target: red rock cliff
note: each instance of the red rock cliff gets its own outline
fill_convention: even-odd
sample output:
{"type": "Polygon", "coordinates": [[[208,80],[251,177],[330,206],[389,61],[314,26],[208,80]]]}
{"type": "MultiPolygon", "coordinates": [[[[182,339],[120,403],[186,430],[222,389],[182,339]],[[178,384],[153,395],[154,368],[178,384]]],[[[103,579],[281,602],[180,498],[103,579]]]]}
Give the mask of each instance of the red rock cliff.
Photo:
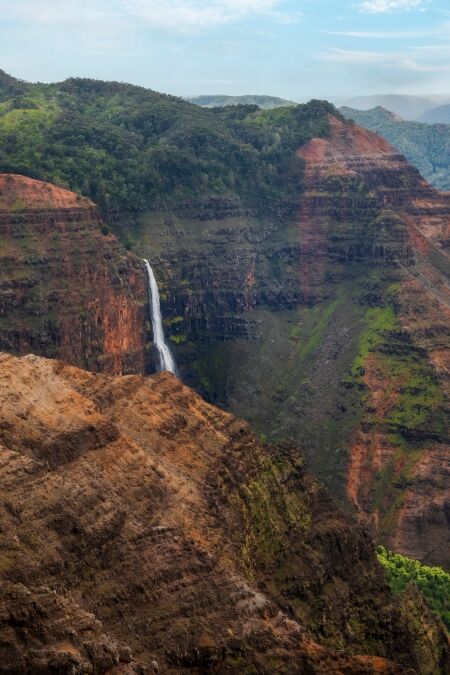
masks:
{"type": "Polygon", "coordinates": [[[395,550],[427,562],[449,566],[450,462],[449,412],[450,406],[450,195],[439,193],[428,186],[418,173],[386,142],[374,134],[355,125],[331,118],[331,133],[327,139],[314,139],[298,152],[306,163],[306,190],[298,223],[302,246],[300,266],[301,281],[313,301],[321,298],[326,273],[337,279],[352,276],[355,290],[369,284],[360,275],[376,278],[375,291],[369,301],[375,307],[368,311],[358,364],[365,410],[360,425],[353,438],[347,471],[347,495],[363,515],[372,521],[381,539],[395,550]],[[373,318],[390,305],[396,312],[380,329],[373,322],[373,318]]]}
{"type": "Polygon", "coordinates": [[[144,371],[144,338],[146,290],[145,274],[138,260],[128,253],[104,227],[94,204],[64,189],[20,176],[7,174],[0,177],[0,345],[2,349],[18,353],[34,352],[47,356],[58,357],[72,364],[115,374],[144,371]]]}

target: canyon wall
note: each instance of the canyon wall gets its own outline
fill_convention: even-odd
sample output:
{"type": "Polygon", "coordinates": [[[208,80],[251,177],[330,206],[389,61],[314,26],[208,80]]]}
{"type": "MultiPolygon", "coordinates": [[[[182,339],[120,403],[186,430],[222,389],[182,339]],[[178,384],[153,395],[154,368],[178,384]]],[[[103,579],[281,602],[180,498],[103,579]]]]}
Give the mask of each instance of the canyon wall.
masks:
{"type": "Polygon", "coordinates": [[[379,136],[332,116],[328,137],[310,141],[298,151],[305,165],[296,215],[232,212],[218,201],[199,219],[184,213],[145,215],[135,234],[140,247],[153,262],[163,290],[164,312],[184,380],[211,400],[246,418],[258,432],[274,440],[293,439],[303,448],[310,467],[342,500],[349,498],[361,515],[374,523],[380,540],[408,555],[449,567],[449,504],[445,486],[448,480],[449,422],[448,382],[449,324],[449,255],[450,197],[432,190],[414,169],[379,136]],[[376,393],[389,381],[392,392],[376,393]]]}
{"type": "Polygon", "coordinates": [[[329,674],[412,673],[427,675],[446,672],[450,648],[443,624],[430,613],[414,586],[392,601],[368,531],[336,507],[323,488],[308,473],[299,452],[289,443],[275,448],[257,439],[244,422],[209,405],[168,372],[149,378],[136,376],[114,377],[82,371],[56,360],[0,354],[0,472],[2,485],[0,555],[0,658],[2,672],[121,673],[235,672],[329,674]]]}
{"type": "Polygon", "coordinates": [[[88,200],[53,185],[15,175],[2,174],[0,182],[0,348],[19,354],[31,352],[62,359],[69,363],[110,373],[143,372],[145,357],[146,286],[144,269],[136,257],[128,253],[102,222],[96,207],[88,200]]]}

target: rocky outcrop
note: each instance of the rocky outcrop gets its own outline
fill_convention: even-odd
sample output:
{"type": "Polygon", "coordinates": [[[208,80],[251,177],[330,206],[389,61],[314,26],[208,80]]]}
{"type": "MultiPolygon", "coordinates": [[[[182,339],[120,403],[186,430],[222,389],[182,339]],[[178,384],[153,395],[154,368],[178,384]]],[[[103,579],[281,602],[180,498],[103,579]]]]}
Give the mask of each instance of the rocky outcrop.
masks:
{"type": "Polygon", "coordinates": [[[115,672],[129,675],[143,673],[142,668],[133,661],[129,648],[118,643],[102,632],[102,625],[92,614],[82,610],[77,604],[47,587],[38,587],[31,589],[22,584],[2,582],[0,586],[0,633],[1,673],[38,673],[44,675],[51,672],[77,674],[115,672]]]}
{"type": "Polygon", "coordinates": [[[117,378],[85,372],[50,359],[0,355],[0,471],[2,488],[0,554],[0,670],[6,673],[49,672],[74,673],[181,672],[336,673],[446,673],[449,643],[442,625],[410,593],[392,603],[367,530],[339,511],[317,482],[309,476],[299,455],[291,445],[275,448],[258,440],[243,422],[211,406],[167,373],[147,379],[135,375],[117,378]]]}
{"type": "Polygon", "coordinates": [[[94,204],[68,191],[49,184],[14,175],[4,174],[0,176],[0,341],[1,349],[17,353],[35,352],[94,370],[119,374],[125,372],[143,372],[145,349],[146,288],[144,272],[138,260],[126,251],[103,223],[94,204]]]}

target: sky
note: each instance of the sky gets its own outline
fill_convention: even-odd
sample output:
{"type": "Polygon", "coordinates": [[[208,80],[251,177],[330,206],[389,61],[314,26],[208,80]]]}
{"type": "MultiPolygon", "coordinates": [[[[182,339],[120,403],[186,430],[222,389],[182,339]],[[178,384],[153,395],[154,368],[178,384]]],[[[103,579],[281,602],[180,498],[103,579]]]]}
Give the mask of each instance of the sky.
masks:
{"type": "Polygon", "coordinates": [[[450,94],[450,0],[0,0],[0,68],[17,77],[30,81],[53,82],[74,76],[124,81],[181,96],[204,94],[270,94],[301,102],[314,97],[339,101],[357,95],[396,93],[420,95],[450,94]]]}

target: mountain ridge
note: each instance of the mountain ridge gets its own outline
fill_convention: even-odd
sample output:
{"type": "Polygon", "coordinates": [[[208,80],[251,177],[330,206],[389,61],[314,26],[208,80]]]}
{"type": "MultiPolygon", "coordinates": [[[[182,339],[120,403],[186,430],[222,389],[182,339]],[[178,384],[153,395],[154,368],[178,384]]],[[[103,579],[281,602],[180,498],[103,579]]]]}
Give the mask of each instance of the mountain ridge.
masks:
{"type": "Polygon", "coordinates": [[[420,121],[410,122],[393,117],[391,113],[383,108],[376,108],[372,110],[360,111],[343,107],[340,112],[348,119],[353,119],[359,124],[383,136],[404,155],[413,164],[417,167],[422,174],[435,188],[450,191],[450,171],[448,159],[448,147],[450,143],[450,126],[441,124],[426,124],[420,121]]]}
{"type": "Polygon", "coordinates": [[[423,114],[437,105],[436,98],[429,98],[411,95],[388,94],[384,95],[358,96],[348,99],[340,103],[341,106],[353,108],[363,111],[379,106],[391,110],[406,120],[412,121],[420,119],[423,114]]]}

